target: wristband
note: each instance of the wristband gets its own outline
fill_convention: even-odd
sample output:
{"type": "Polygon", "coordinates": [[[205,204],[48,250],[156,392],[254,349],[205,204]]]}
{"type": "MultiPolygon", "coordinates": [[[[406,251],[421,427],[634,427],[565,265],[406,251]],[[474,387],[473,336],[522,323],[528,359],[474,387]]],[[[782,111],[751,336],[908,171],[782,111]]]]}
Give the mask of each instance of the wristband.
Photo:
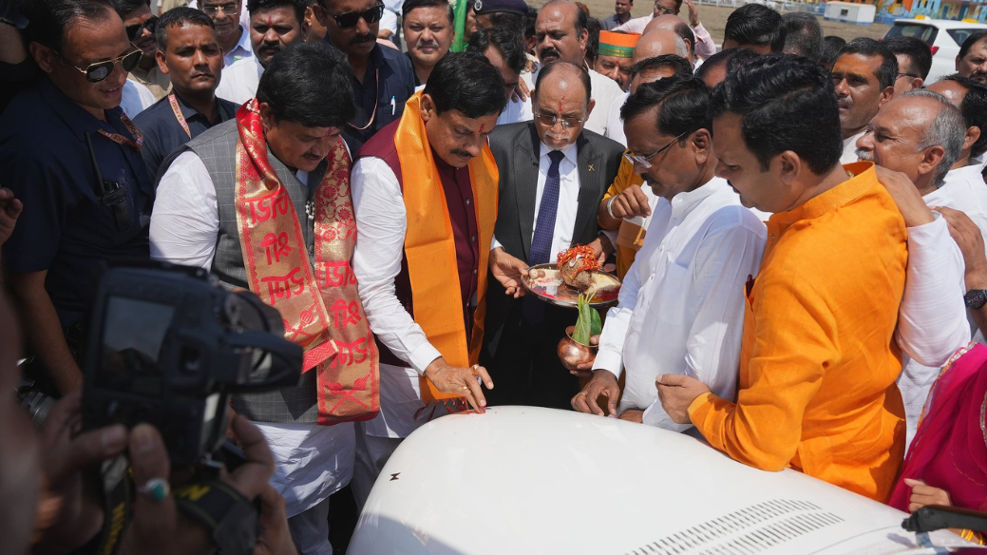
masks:
{"type": "Polygon", "coordinates": [[[614,215],[612,211],[612,205],[615,200],[617,197],[615,196],[610,198],[607,204],[607,212],[608,214],[611,219],[617,219],[614,215]]]}

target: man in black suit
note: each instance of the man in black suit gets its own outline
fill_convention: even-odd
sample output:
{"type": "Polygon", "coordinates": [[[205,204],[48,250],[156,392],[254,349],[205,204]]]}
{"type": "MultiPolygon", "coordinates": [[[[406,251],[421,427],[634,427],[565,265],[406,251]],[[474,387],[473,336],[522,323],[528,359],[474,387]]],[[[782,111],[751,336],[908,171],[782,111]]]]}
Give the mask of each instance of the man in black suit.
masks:
{"type": "Polygon", "coordinates": [[[616,142],[582,128],[594,105],[589,76],[581,67],[559,60],[541,69],[532,98],[534,121],[498,126],[490,135],[490,146],[500,170],[499,211],[489,263],[493,274],[487,298],[486,339],[482,361],[498,384],[488,397],[492,404],[519,404],[569,408],[569,399],[578,389],[578,381],[561,366],[555,353],[558,341],[564,336],[564,327],[575,323],[576,311],[545,304],[533,298],[519,298],[523,292],[517,287],[520,274],[530,265],[555,262],[557,253],[574,245],[590,244],[603,257],[610,248],[609,242],[600,240],[595,210],[617,173],[624,148],[616,142]]]}

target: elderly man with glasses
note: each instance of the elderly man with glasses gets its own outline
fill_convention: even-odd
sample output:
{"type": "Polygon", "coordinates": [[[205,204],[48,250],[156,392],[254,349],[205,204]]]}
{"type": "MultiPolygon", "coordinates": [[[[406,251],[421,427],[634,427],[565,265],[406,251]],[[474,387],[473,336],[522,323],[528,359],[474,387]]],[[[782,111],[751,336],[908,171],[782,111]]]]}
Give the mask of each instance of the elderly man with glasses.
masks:
{"type": "Polygon", "coordinates": [[[343,135],[354,152],[376,132],[402,116],[405,103],[414,92],[415,86],[414,72],[410,60],[398,50],[377,44],[378,27],[384,10],[384,4],[377,0],[320,0],[314,8],[318,19],[327,29],[327,41],[347,56],[352,74],[351,82],[357,109],[355,118],[346,125],[343,135]]]}
{"type": "Polygon", "coordinates": [[[128,40],[121,18],[106,0],[37,0],[26,5],[30,13],[29,50],[45,77],[15,97],[0,118],[0,168],[6,184],[25,205],[16,229],[4,248],[4,264],[11,293],[17,299],[30,349],[38,355],[38,373],[49,393],[64,394],[81,387],[82,377],[77,361],[84,331],[84,316],[92,300],[101,268],[113,259],[148,258],[148,223],[154,190],[140,153],[143,140],[139,131],[119,107],[128,72],[137,67],[142,52],[128,40]]]}
{"type": "Polygon", "coordinates": [[[696,376],[724,398],[734,399],[744,310],[743,284],[757,273],[766,238],[766,228],[752,212],[741,205],[740,199],[725,180],[714,176],[717,158],[713,149],[709,114],[710,92],[701,80],[680,74],[640,86],[621,108],[629,149],[625,155],[658,198],[644,243],[624,278],[618,305],[609,311],[595,362],[585,365],[593,370],[591,380],[572,400],[572,407],[582,412],[613,416],[681,432],[691,426],[672,422],[660,403],[653,380],[664,372],[696,376]],[[623,373],[627,374],[622,396],[617,378],[623,373]],[[595,402],[601,395],[607,399],[606,411],[595,402]]]}
{"type": "MultiPolygon", "coordinates": [[[[603,248],[596,219],[598,204],[619,170],[623,146],[583,127],[594,107],[590,77],[582,68],[567,61],[556,61],[541,68],[532,97],[533,121],[500,126],[490,134],[490,144],[500,172],[499,212],[489,261],[495,276],[509,275],[517,279],[531,265],[555,262],[557,253],[573,246],[590,244],[602,257],[603,248]]],[[[556,354],[556,346],[575,317],[573,310],[544,304],[532,298],[515,299],[519,292],[503,279],[489,282],[484,360],[498,386],[488,393],[492,404],[515,404],[568,408],[570,399],[578,390],[578,381],[561,366],[556,354]]]]}

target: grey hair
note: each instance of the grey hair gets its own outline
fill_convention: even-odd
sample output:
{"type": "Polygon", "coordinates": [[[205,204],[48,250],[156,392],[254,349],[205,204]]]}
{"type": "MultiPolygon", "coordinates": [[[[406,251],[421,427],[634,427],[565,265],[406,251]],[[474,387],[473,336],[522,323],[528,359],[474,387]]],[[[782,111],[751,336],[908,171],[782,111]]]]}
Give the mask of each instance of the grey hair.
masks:
{"type": "Polygon", "coordinates": [[[922,89],[916,89],[904,93],[904,97],[921,97],[933,99],[940,104],[940,108],[931,124],[924,133],[919,144],[919,149],[925,149],[936,145],[944,147],[944,155],[938,167],[934,180],[936,187],[941,186],[945,175],[961,156],[963,144],[966,133],[966,123],[960,111],[948,100],[940,94],[922,89]]]}

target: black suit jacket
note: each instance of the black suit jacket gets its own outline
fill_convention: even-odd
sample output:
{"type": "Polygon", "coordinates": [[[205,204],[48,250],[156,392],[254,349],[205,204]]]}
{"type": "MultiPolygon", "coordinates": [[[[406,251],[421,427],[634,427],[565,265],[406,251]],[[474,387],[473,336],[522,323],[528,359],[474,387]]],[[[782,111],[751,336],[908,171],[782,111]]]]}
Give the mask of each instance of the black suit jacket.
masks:
{"type": "MultiPolygon", "coordinates": [[[[528,262],[536,209],[535,203],[538,175],[540,144],[533,122],[523,122],[496,127],[490,134],[489,141],[500,175],[498,212],[495,235],[507,253],[528,262]]],[[[584,129],[577,140],[577,167],[579,175],[579,186],[577,215],[572,237],[574,244],[587,244],[598,236],[597,211],[603,196],[617,175],[624,147],[615,141],[584,129]]],[[[513,309],[518,302],[507,297],[499,283],[491,275],[488,280],[486,338],[489,353],[495,353],[505,321],[520,312],[513,309]]],[[[575,312],[561,309],[563,315],[575,321],[575,312]]]]}

